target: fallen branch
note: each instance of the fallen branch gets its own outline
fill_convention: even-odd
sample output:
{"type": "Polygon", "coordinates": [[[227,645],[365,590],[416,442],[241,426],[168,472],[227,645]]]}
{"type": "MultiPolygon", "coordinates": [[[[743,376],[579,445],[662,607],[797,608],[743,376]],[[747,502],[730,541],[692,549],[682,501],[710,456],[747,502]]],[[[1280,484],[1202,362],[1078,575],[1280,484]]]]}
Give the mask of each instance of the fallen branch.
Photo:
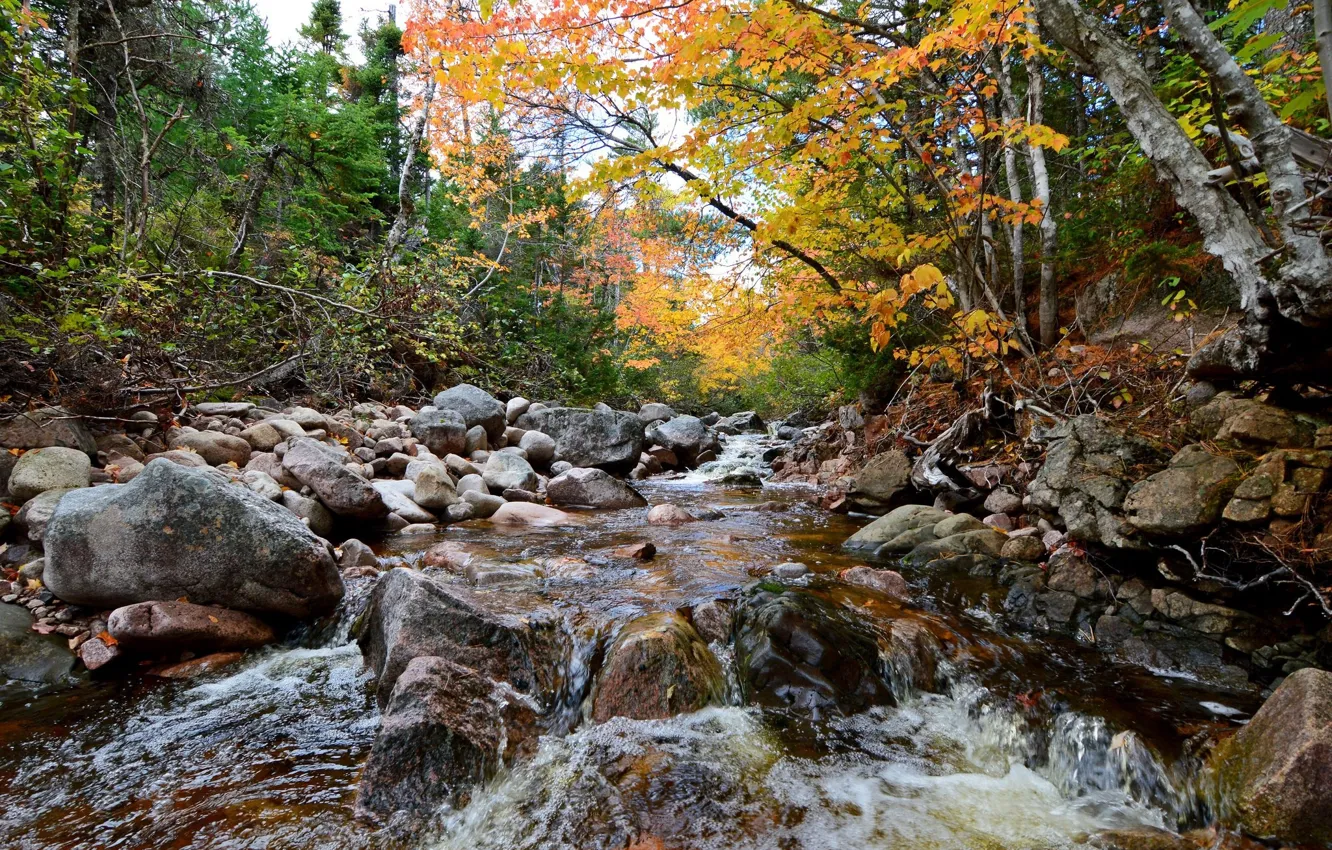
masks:
{"type": "Polygon", "coordinates": [[[221,382],[194,386],[176,387],[140,387],[122,388],[119,392],[123,394],[143,394],[166,393],[170,394],[200,392],[240,385],[253,381],[261,376],[297,362],[305,356],[306,352],[299,352],[286,360],[271,365],[243,377],[221,382]]]}

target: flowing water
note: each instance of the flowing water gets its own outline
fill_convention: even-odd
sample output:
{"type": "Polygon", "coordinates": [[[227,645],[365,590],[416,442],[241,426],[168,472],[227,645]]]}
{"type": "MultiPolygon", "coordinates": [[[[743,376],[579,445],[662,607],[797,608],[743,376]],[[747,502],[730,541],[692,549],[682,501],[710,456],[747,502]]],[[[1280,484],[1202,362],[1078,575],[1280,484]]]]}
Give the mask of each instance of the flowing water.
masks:
{"type": "MultiPolygon", "coordinates": [[[[568,734],[543,737],[535,757],[496,776],[461,809],[441,811],[429,836],[406,840],[373,831],[350,816],[358,775],[378,725],[372,682],[347,631],[368,583],[353,582],[341,618],[203,679],[174,683],[126,674],[57,692],[0,691],[0,846],[20,848],[475,848],[1013,848],[1074,847],[1097,830],[1136,825],[1174,827],[1206,819],[1191,777],[1190,748],[1194,736],[1240,722],[1257,706],[1251,698],[1113,663],[1072,640],[1004,633],[999,615],[1006,590],[987,579],[904,570],[916,598],[908,610],[815,576],[813,586],[872,617],[915,616],[960,648],[943,666],[945,686],[930,694],[897,682],[899,706],[818,723],[733,704],[667,720],[578,724],[579,705],[563,706],[568,734]]],[[[725,518],[670,528],[645,526],[641,510],[588,514],[577,531],[455,526],[436,536],[389,539],[380,554],[412,563],[432,544],[448,539],[534,574],[532,579],[477,591],[499,610],[553,607],[565,614],[573,640],[563,677],[575,693],[583,690],[602,625],[734,594],[760,568],[793,559],[826,574],[860,563],[839,546],[865,520],[827,514],[806,503],[808,490],[726,485],[760,470],[761,438],[732,438],[720,460],[684,477],[640,483],[650,501],[721,509],[725,518]],[[610,548],[645,540],[656,543],[658,557],[633,569],[604,559],[610,548]]]]}

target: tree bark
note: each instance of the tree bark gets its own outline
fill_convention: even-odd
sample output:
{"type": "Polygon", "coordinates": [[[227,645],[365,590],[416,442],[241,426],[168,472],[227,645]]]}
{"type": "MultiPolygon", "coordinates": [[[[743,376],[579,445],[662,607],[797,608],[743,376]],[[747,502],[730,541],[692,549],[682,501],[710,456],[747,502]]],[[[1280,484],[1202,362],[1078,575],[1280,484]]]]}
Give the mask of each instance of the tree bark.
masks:
{"type": "MultiPolygon", "coordinates": [[[[1027,308],[1025,282],[1024,225],[1019,216],[1010,225],[1010,244],[1015,322],[1021,338],[1030,344],[1030,338],[1027,323],[1027,308]]],[[[1018,105],[1013,89],[1007,54],[997,58],[1001,118],[1010,126],[1018,121],[1018,105]]],[[[1007,186],[1010,201],[1017,207],[1024,202],[1016,146],[1005,143],[1003,154],[1007,186]]]]}
{"type": "MultiPolygon", "coordinates": [[[[1057,246],[1057,226],[1051,206],[1050,184],[1043,145],[1030,144],[1029,155],[1033,185],[1033,199],[1040,204],[1042,213],[1039,229],[1041,240],[1041,257],[1039,299],[1039,329],[1041,346],[1050,347],[1057,342],[1059,335],[1058,306],[1058,288],[1055,273],[1055,254],[1057,246]]],[[[1043,80],[1038,57],[1033,53],[1026,61],[1028,77],[1028,125],[1043,124],[1043,80]]],[[[1033,40],[1039,40],[1039,29],[1034,21],[1030,25],[1033,40]]]]}
{"type": "Polygon", "coordinates": [[[415,205],[411,190],[412,182],[416,170],[415,165],[428,121],[429,109],[436,89],[432,80],[427,86],[422,107],[415,120],[401,167],[398,192],[399,208],[386,240],[385,257],[389,259],[396,258],[399,249],[405,241],[412,218],[415,213],[415,205]]]}
{"type": "Polygon", "coordinates": [[[269,148],[260,167],[251,182],[249,193],[237,221],[233,246],[224,267],[228,271],[236,271],[243,256],[250,232],[253,227],[262,199],[280,156],[288,151],[287,145],[275,144],[269,148]]]}

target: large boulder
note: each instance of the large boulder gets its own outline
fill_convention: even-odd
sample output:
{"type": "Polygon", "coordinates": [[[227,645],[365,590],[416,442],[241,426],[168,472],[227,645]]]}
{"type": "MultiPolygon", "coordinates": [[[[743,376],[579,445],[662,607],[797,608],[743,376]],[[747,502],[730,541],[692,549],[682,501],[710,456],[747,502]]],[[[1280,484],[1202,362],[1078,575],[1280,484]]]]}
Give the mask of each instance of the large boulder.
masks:
{"type": "Polygon", "coordinates": [[[376,823],[401,810],[411,817],[426,816],[444,804],[466,805],[473,786],[490,778],[501,766],[535,750],[538,714],[530,699],[483,674],[442,656],[420,656],[409,662],[396,680],[381,721],[380,729],[361,775],[356,807],[359,815],[376,823]]]}
{"type": "MultiPolygon", "coordinates": [[[[483,427],[491,444],[497,442],[504,432],[507,422],[506,410],[504,405],[488,393],[475,386],[468,384],[461,384],[437,394],[434,399],[434,406],[440,410],[455,411],[463,417],[467,428],[471,428],[479,425],[483,427]]],[[[442,455],[446,452],[435,452],[442,455]]]]}
{"type": "Polygon", "coordinates": [[[409,480],[382,480],[376,479],[371,484],[390,511],[409,523],[432,523],[436,521],[436,516],[415,502],[415,484],[409,480]]]}
{"type": "Polygon", "coordinates": [[[904,505],[877,519],[858,531],[843,544],[843,548],[859,551],[875,551],[885,544],[912,530],[919,529],[929,529],[928,539],[934,539],[933,527],[950,515],[946,512],[930,506],[920,505],[904,505]]]}
{"type": "Polygon", "coordinates": [[[912,461],[902,451],[892,450],[878,454],[871,458],[855,477],[847,498],[855,508],[865,512],[879,514],[898,506],[914,492],[911,480],[912,461]]]}
{"type": "Polygon", "coordinates": [[[245,439],[218,431],[182,431],[173,435],[169,448],[174,449],[187,449],[196,452],[211,466],[219,466],[229,462],[241,467],[247,465],[252,449],[251,444],[245,439]]]}
{"type": "Polygon", "coordinates": [[[452,409],[437,409],[420,412],[409,421],[409,432],[424,444],[433,454],[442,457],[464,451],[468,425],[462,413],[452,409]]]}
{"type": "Polygon", "coordinates": [[[28,451],[19,458],[10,475],[8,483],[9,494],[17,501],[22,503],[46,491],[88,487],[90,483],[91,465],[88,455],[77,449],[62,447],[48,447],[28,451]]]}
{"type": "Polygon", "coordinates": [[[96,441],[81,418],[60,407],[50,407],[22,413],[0,423],[0,447],[23,449],[43,448],[56,446],[77,449],[91,456],[95,456],[97,449],[96,441]]]}
{"type": "Polygon", "coordinates": [[[196,603],[303,618],[329,612],[343,596],[343,586],[327,546],[286,509],[226,479],[216,471],[191,469],[156,459],[131,483],[70,491],[61,500],[48,524],[44,541],[47,557],[43,581],[62,600],[95,608],[113,608],[143,601],[187,598],[196,603]]]}
{"type": "Polygon", "coordinates": [[[676,415],[674,410],[670,406],[663,403],[651,402],[642,405],[638,413],[639,418],[642,420],[645,426],[661,421],[667,421],[671,419],[676,415]]]}
{"type": "Polygon", "coordinates": [[[18,606],[0,604],[0,679],[10,679],[51,685],[58,684],[66,678],[73,669],[75,658],[68,648],[65,639],[52,635],[40,635],[32,630],[33,618],[27,610],[18,606]]]}
{"type": "Polygon", "coordinates": [[[1190,445],[1179,451],[1169,462],[1169,467],[1134,484],[1125,497],[1123,506],[1128,522],[1146,534],[1167,537],[1189,536],[1202,533],[1219,522],[1223,510],[1241,480],[1240,468],[1231,458],[1212,454],[1200,445],[1190,445]]]}
{"type": "Polygon", "coordinates": [[[647,429],[646,436],[649,442],[654,443],[674,452],[684,465],[694,467],[699,461],[699,455],[706,451],[716,452],[720,446],[716,432],[706,425],[696,416],[675,416],[667,421],[655,423],[647,429]]]}
{"type": "Polygon", "coordinates": [[[693,626],[677,612],[648,614],[631,621],[622,628],[607,654],[592,695],[591,717],[594,722],[603,722],[617,716],[639,719],[662,719],[697,710],[722,701],[725,693],[725,681],[720,664],[693,626]]]}
{"type": "Polygon", "coordinates": [[[961,555],[979,555],[996,557],[1000,555],[1007,538],[1004,533],[988,526],[983,528],[959,532],[938,538],[936,525],[936,540],[923,542],[911,549],[904,559],[904,563],[911,565],[923,565],[934,561],[961,555]]]}
{"type": "Polygon", "coordinates": [[[559,631],[551,619],[535,611],[521,617],[487,610],[463,587],[443,584],[417,571],[397,567],[382,576],[372,592],[365,612],[358,624],[358,641],[369,666],[377,675],[377,695],[381,708],[387,706],[396,682],[412,659],[423,656],[442,656],[548,704],[559,687],[559,631]]]}
{"type": "Polygon", "coordinates": [[[1332,720],[1332,673],[1307,667],[1289,675],[1255,715],[1218,753],[1215,768],[1221,777],[1223,796],[1233,801],[1235,814],[1248,832],[1285,843],[1318,846],[1332,845],[1332,720]]]}
{"type": "Polygon", "coordinates": [[[647,500],[631,486],[600,469],[590,468],[574,468],[559,475],[547,482],[547,496],[552,503],[558,505],[580,505],[603,509],[621,509],[647,506],[647,500]]]}
{"type": "Polygon", "coordinates": [[[516,424],[525,430],[543,432],[555,441],[554,460],[571,463],[576,467],[596,467],[615,473],[626,474],[636,466],[644,445],[644,425],[637,415],[613,411],[602,411],[574,408],[544,408],[521,415],[516,424]]]}
{"type": "Polygon", "coordinates": [[[244,612],[180,601],[150,601],[125,606],[114,610],[107,619],[107,630],[122,648],[147,654],[188,650],[211,652],[257,648],[272,642],[276,638],[273,629],[263,621],[244,612]]]}
{"type": "Polygon", "coordinates": [[[817,716],[829,713],[857,713],[874,705],[894,704],[893,694],[883,669],[877,635],[857,616],[826,598],[805,589],[774,590],[762,584],[747,593],[736,610],[735,639],[736,662],[745,699],[769,707],[790,708],[817,716]]]}
{"type": "Polygon", "coordinates": [[[345,457],[335,449],[311,438],[302,438],[291,442],[282,458],[282,466],[302,483],[310,487],[328,509],[337,515],[366,520],[382,518],[388,513],[388,507],[371,483],[344,465],[345,457]]]}
{"type": "Polygon", "coordinates": [[[1143,439],[1119,433],[1096,416],[1088,414],[1075,418],[1057,428],[1044,465],[1027,488],[1031,506],[1061,516],[1070,538],[1085,543],[1099,544],[1112,548],[1139,549],[1145,546],[1124,516],[1123,505],[1131,482],[1160,469],[1164,458],[1160,449],[1143,439]]]}
{"type": "Polygon", "coordinates": [[[537,475],[529,462],[520,455],[504,451],[491,454],[482,470],[482,478],[492,493],[502,493],[506,490],[515,489],[536,493],[538,482],[537,475]]]}

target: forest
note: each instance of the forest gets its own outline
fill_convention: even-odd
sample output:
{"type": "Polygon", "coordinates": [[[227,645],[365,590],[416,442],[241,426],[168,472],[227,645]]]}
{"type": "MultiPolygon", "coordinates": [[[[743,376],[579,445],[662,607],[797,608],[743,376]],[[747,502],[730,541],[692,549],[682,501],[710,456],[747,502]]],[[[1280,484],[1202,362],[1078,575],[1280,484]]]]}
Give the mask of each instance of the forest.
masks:
{"type": "Polygon", "coordinates": [[[11,847],[683,850],[860,847],[888,850],[1302,850],[1332,843],[1332,0],[419,0],[376,8],[303,0],[296,35],[274,33],[271,0],[0,0],[0,844],[11,847]]]}

